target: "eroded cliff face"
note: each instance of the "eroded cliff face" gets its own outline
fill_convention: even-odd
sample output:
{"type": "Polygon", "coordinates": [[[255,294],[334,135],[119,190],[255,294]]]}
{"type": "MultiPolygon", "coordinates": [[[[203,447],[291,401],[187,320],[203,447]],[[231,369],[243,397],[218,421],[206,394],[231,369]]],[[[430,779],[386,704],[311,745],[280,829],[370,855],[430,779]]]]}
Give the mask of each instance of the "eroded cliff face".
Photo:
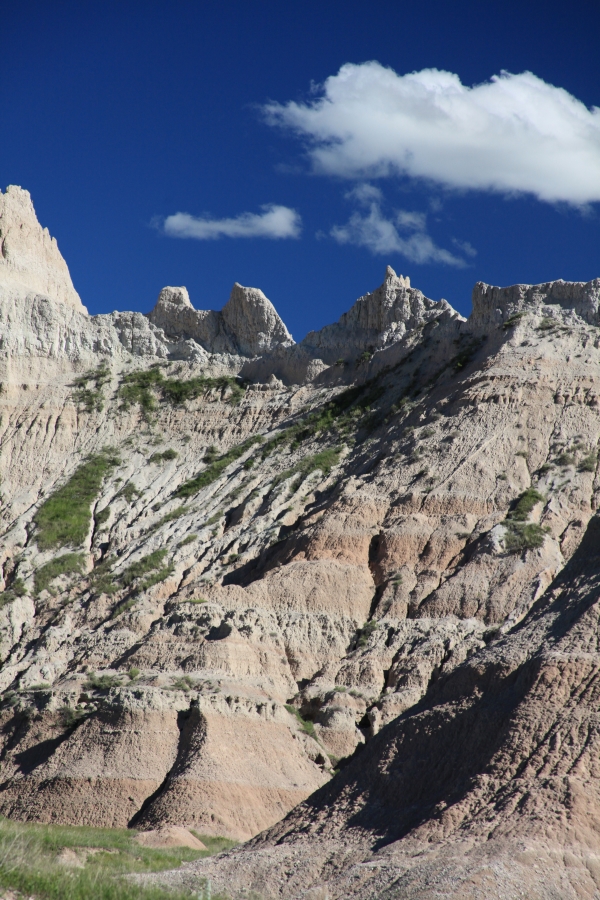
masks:
{"type": "MultiPolygon", "coordinates": [[[[278,834],[300,834],[321,802],[335,810],[319,854],[312,838],[290,837],[295,851],[311,853],[314,890],[333,879],[330,868],[352,814],[371,802],[359,778],[368,759],[377,782],[390,735],[436,706],[443,684],[466,684],[464,672],[493,671],[496,650],[554,594],[593,521],[598,498],[596,450],[600,433],[599,283],[475,288],[473,314],[466,321],[444,301],[432,302],[388,268],[382,288],[361,298],[338,323],[295,344],[263,292],[236,285],[222,313],[195,311],[184,288],[164,288],[151,315],[124,313],[92,317],[27,285],[25,259],[22,288],[0,286],[2,529],[0,635],[3,709],[0,813],[14,817],[103,825],[174,823],[243,839],[255,835],[331,780],[331,784],[250,852],[212,874],[245,887],[263,877],[266,890],[299,897],[300,889],[273,849],[278,834]]],[[[375,827],[360,820],[352,834],[366,861],[375,827]]],[[[331,882],[330,896],[352,896],[347,882],[331,882]]],[[[390,809],[405,803],[401,789],[390,792],[390,809]]],[[[438,721],[458,715],[459,700],[438,721]]],[[[413,751],[426,759],[425,743],[413,751]]]]}

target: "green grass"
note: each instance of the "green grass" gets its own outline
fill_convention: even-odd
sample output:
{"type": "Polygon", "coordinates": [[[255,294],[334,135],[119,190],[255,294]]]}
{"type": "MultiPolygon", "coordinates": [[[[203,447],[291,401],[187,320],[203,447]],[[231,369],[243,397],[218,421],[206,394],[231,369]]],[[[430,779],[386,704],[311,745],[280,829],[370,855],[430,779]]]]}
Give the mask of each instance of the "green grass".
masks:
{"type": "MultiPolygon", "coordinates": [[[[222,838],[198,836],[207,846],[207,851],[196,851],[185,848],[158,850],[142,847],[134,841],[135,832],[131,830],[31,824],[22,824],[0,818],[0,888],[20,891],[27,897],[33,896],[38,900],[181,900],[192,897],[191,893],[168,890],[158,886],[142,886],[130,882],[122,876],[134,873],[147,873],[176,868],[183,863],[205,857],[233,846],[235,842],[222,838]],[[65,849],[75,851],[84,864],[83,868],[69,868],[59,863],[58,858],[65,849]],[[87,856],[86,850],[94,851],[87,856]]],[[[220,895],[212,893],[213,900],[219,900],[220,895]]]]}
{"type": "Polygon", "coordinates": [[[562,453],[555,459],[555,463],[559,466],[565,468],[575,463],[575,456],[567,451],[562,453]]]}
{"type": "MultiPolygon", "coordinates": [[[[130,566],[120,575],[120,581],[126,586],[131,586],[136,581],[145,575],[158,569],[162,572],[166,570],[162,565],[168,549],[160,549],[152,552],[130,566]]],[[[144,581],[138,586],[138,590],[143,590],[144,581]]],[[[173,570],[169,566],[165,568],[169,573],[173,570]]],[[[157,584],[157,581],[152,582],[157,584]]]]}
{"type": "Polygon", "coordinates": [[[148,369],[130,373],[122,379],[118,392],[124,408],[134,405],[139,406],[145,419],[149,419],[157,408],[157,394],[168,404],[176,406],[203,395],[213,389],[224,390],[229,389],[230,393],[227,399],[233,405],[239,403],[244,394],[244,387],[237,379],[227,376],[212,378],[202,376],[184,380],[165,378],[159,366],[157,365],[148,369]]]}
{"type": "Polygon", "coordinates": [[[504,541],[506,550],[510,553],[517,553],[532,549],[537,549],[542,546],[549,529],[527,521],[532,510],[539,503],[545,500],[545,496],[533,488],[529,488],[521,494],[503,524],[506,530],[504,541]]]}
{"type": "Polygon", "coordinates": [[[304,732],[315,740],[318,740],[312,721],[303,718],[299,710],[291,704],[285,704],[285,708],[291,715],[295,717],[304,732]]]}
{"type": "Polygon", "coordinates": [[[503,329],[507,329],[514,326],[525,316],[525,312],[517,312],[509,317],[503,324],[503,329]]]}
{"type": "Polygon", "coordinates": [[[253,446],[264,441],[262,435],[256,435],[232,448],[224,454],[215,458],[211,454],[206,469],[194,478],[184,483],[174,492],[173,496],[182,498],[186,498],[195,495],[203,488],[209,485],[219,478],[224,469],[247,452],[253,446]]]}
{"type": "Polygon", "coordinates": [[[378,628],[378,621],[372,620],[365,624],[361,630],[357,643],[357,647],[363,648],[367,645],[370,637],[378,628]]]}
{"type": "Polygon", "coordinates": [[[149,463],[159,463],[165,461],[170,461],[178,457],[178,452],[172,449],[168,449],[162,452],[157,452],[153,454],[149,459],[149,463]]]}
{"type": "Polygon", "coordinates": [[[578,466],[578,470],[582,472],[595,472],[597,465],[597,455],[594,453],[590,453],[581,460],[578,466]]]}
{"type": "Polygon", "coordinates": [[[180,506],[166,514],[152,527],[152,531],[156,530],[163,525],[171,521],[175,520],[185,514],[191,508],[187,506],[180,506]]]}
{"type": "Polygon", "coordinates": [[[124,498],[128,504],[132,504],[134,500],[142,495],[142,493],[132,482],[128,482],[118,493],[115,498],[124,498]]]}
{"type": "Polygon", "coordinates": [[[100,528],[110,517],[110,506],[106,506],[100,511],[95,513],[94,517],[95,523],[96,528],[100,528]]]}
{"type": "Polygon", "coordinates": [[[105,478],[120,461],[113,453],[107,450],[92,456],[81,465],[67,483],[53,493],[41,506],[33,518],[37,529],[36,540],[39,548],[43,550],[69,546],[80,546],[87,536],[91,521],[91,505],[98,495],[105,478]]]}
{"type": "Polygon", "coordinates": [[[177,549],[180,549],[185,546],[197,540],[197,534],[190,534],[180,541],[177,545],[177,549]]]}
{"type": "Polygon", "coordinates": [[[304,478],[314,471],[319,470],[326,476],[330,473],[331,469],[339,462],[340,450],[335,448],[329,448],[312,455],[308,456],[303,459],[293,467],[279,474],[274,481],[274,486],[293,476],[300,476],[304,478]]]}
{"type": "Polygon", "coordinates": [[[104,408],[104,400],[103,389],[104,385],[110,381],[110,371],[106,363],[102,363],[96,370],[90,371],[75,379],[72,386],[75,388],[73,398],[78,405],[82,406],[87,412],[100,411],[104,408]],[[94,387],[89,387],[90,382],[94,387]]]}
{"type": "MultiPolygon", "coordinates": [[[[129,566],[121,574],[113,574],[110,569],[115,560],[107,560],[99,564],[90,574],[90,588],[94,593],[111,595],[125,588],[131,588],[135,594],[141,593],[153,585],[162,581],[172,573],[173,569],[171,564],[163,565],[168,549],[161,549],[151,553],[129,566]]],[[[135,598],[130,598],[120,602],[111,613],[113,618],[135,605],[135,598]]]]}
{"type": "Polygon", "coordinates": [[[25,596],[28,593],[22,578],[16,578],[8,589],[0,593],[0,609],[17,598],[25,596]]]}
{"type": "Polygon", "coordinates": [[[39,595],[53,580],[61,575],[68,575],[82,572],[85,560],[84,553],[68,553],[57,557],[42,566],[36,571],[34,576],[35,586],[35,596],[39,595]]]}
{"type": "Polygon", "coordinates": [[[263,460],[280,447],[290,445],[293,450],[298,448],[304,441],[332,431],[342,432],[360,425],[370,410],[370,406],[384,395],[384,388],[370,380],[365,385],[350,388],[340,393],[336,397],[301,420],[278,434],[267,442],[262,449],[261,456],[263,460]]]}
{"type": "Polygon", "coordinates": [[[526,521],[534,507],[540,502],[545,501],[545,496],[533,488],[529,488],[519,496],[516,503],[513,508],[506,518],[514,521],[526,521]]]}

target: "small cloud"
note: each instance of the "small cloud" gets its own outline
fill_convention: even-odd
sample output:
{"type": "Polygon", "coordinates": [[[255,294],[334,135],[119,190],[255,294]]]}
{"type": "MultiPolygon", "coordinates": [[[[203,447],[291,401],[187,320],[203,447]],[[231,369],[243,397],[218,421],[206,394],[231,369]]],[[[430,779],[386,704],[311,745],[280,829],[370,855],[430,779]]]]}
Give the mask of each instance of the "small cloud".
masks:
{"type": "Polygon", "coordinates": [[[216,219],[206,215],[196,217],[189,214],[180,212],[165,218],[161,228],[167,236],[179,238],[191,238],[199,240],[214,240],[222,237],[239,238],[248,238],[259,237],[275,239],[299,238],[301,230],[301,217],[295,210],[281,205],[270,204],[260,207],[264,211],[259,214],[244,212],[233,218],[216,219]]]}
{"type": "Polygon", "coordinates": [[[358,201],[358,203],[368,205],[372,202],[378,202],[382,200],[382,193],[380,189],[369,183],[364,182],[358,184],[344,195],[346,199],[358,201]]]}
{"type": "Polygon", "coordinates": [[[431,263],[439,263],[461,268],[467,266],[463,259],[436,245],[426,231],[426,218],[424,214],[403,210],[397,211],[393,219],[389,219],[384,216],[378,203],[372,202],[368,214],[354,212],[346,224],[334,226],[329,233],[339,244],[351,244],[368,248],[373,254],[384,255],[399,253],[410,261],[420,264],[431,263]],[[398,228],[410,233],[406,236],[399,233],[398,228]]]}
{"type": "Polygon", "coordinates": [[[425,214],[412,211],[399,210],[396,215],[396,223],[405,230],[415,230],[424,231],[426,227],[426,218],[425,214]]]}
{"type": "Polygon", "coordinates": [[[457,249],[461,251],[463,254],[472,258],[477,255],[477,251],[469,242],[463,241],[453,238],[452,242],[457,249]]]}

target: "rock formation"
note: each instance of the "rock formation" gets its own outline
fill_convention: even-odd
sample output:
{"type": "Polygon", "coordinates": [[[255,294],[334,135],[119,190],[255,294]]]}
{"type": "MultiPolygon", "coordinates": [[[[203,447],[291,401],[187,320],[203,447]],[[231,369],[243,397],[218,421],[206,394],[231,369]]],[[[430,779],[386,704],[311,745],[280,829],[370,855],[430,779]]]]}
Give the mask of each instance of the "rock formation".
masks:
{"type": "Polygon", "coordinates": [[[29,292],[37,292],[82,313],[87,312],[74,287],[66,264],[59,251],[56,240],[50,236],[48,229],[39,226],[29,192],[15,186],[9,186],[4,194],[0,193],[0,283],[4,289],[11,288],[22,293],[23,287],[29,292]]]}
{"type": "MultiPolygon", "coordinates": [[[[37,282],[42,261],[22,255],[18,281],[0,267],[1,497],[0,688],[3,692],[0,813],[17,818],[99,825],[178,826],[245,839],[271,828],[231,854],[159,878],[195,885],[206,875],[231,892],[255,889],[269,897],[512,897],[522,884],[533,898],[597,896],[595,671],[600,662],[596,646],[597,447],[600,436],[599,281],[499,288],[476,284],[471,317],[463,319],[445,301],[433,302],[388,268],[383,286],[359,299],[340,320],[296,344],[262,292],[237,285],[221,312],[194,310],[184,288],[165,288],[150,315],[123,313],[91,317],[37,282]]],[[[23,193],[10,189],[11,210],[23,204],[30,234],[37,233],[23,193]]],[[[64,265],[49,237],[56,272],[64,265]]]]}

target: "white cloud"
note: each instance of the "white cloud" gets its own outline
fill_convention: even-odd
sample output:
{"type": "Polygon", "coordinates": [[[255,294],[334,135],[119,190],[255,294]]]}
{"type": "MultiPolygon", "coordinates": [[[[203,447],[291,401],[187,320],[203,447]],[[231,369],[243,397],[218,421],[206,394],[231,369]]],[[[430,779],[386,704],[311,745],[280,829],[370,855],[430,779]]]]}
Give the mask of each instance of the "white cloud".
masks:
{"type": "Polygon", "coordinates": [[[284,206],[271,204],[260,207],[264,211],[260,214],[242,213],[234,218],[214,219],[206,215],[197,217],[181,212],[167,217],[163,224],[164,233],[171,237],[190,238],[201,240],[214,240],[222,237],[241,238],[262,237],[278,239],[299,237],[301,229],[301,217],[296,211],[284,206]]]}
{"type": "Polygon", "coordinates": [[[376,255],[387,255],[391,253],[400,253],[408,260],[418,264],[429,263],[441,263],[463,268],[466,264],[463,259],[436,245],[426,231],[426,218],[423,214],[401,210],[395,213],[393,220],[385,217],[382,213],[379,203],[374,201],[370,205],[368,215],[354,212],[345,225],[332,227],[330,234],[338,243],[364,246],[376,255]],[[409,233],[405,236],[401,235],[398,229],[409,233]]]}
{"type": "Polygon", "coordinates": [[[362,204],[368,205],[373,201],[377,202],[381,200],[383,196],[381,190],[375,186],[365,182],[363,182],[358,184],[344,195],[346,199],[354,200],[362,204]]]}
{"type": "Polygon", "coordinates": [[[309,152],[316,171],[351,178],[383,177],[398,174],[431,180],[451,188],[534,194],[539,200],[580,205],[600,200],[600,108],[589,109],[567,91],[547,83],[530,72],[515,75],[505,72],[480,85],[465,87],[456,74],[434,69],[400,75],[374,61],[358,65],[347,64],[325,81],[317,98],[306,103],[267,104],[264,109],[268,122],[289,128],[310,141],[309,152]]]}

